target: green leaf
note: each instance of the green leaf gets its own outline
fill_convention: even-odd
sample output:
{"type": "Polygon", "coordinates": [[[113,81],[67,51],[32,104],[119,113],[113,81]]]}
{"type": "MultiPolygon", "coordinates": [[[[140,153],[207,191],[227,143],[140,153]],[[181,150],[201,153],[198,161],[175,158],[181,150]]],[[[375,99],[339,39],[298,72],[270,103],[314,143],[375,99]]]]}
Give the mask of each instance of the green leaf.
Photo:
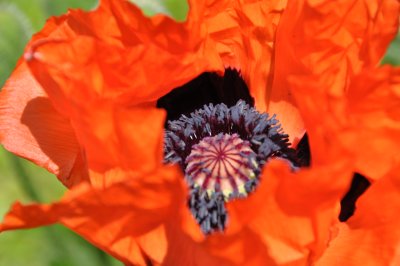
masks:
{"type": "Polygon", "coordinates": [[[163,14],[168,16],[180,22],[185,21],[187,16],[188,10],[189,9],[188,4],[186,0],[150,0],[152,1],[146,0],[128,0],[135,4],[142,9],[145,15],[150,16],[157,14],[163,14]]]}

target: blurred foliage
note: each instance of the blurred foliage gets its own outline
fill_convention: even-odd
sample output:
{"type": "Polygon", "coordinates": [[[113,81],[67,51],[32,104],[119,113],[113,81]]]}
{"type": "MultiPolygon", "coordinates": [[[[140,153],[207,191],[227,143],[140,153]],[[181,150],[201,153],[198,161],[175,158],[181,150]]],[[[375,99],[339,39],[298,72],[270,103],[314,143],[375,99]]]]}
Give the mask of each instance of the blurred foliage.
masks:
{"type": "Polygon", "coordinates": [[[161,13],[173,18],[178,21],[185,21],[188,10],[188,5],[186,1],[180,0],[165,0],[159,1],[139,0],[128,0],[138,5],[142,9],[145,14],[150,16],[161,13]]]}
{"type": "Polygon", "coordinates": [[[400,30],[397,36],[392,42],[388,49],[384,58],[382,61],[382,64],[389,64],[399,66],[400,64],[400,30]]]}
{"type": "MultiPolygon", "coordinates": [[[[63,266],[92,266],[123,265],[112,258],[93,247],[84,240],[67,229],[59,225],[30,230],[7,232],[0,235],[0,265],[63,266]]],[[[97,6],[97,0],[0,0],[0,88],[13,69],[18,59],[22,54],[25,45],[33,33],[41,29],[47,18],[53,15],[59,15],[66,12],[68,8],[82,8],[89,11],[97,6]]],[[[12,203],[18,200],[24,202],[38,201],[43,202],[51,202],[60,198],[65,190],[53,175],[25,160],[18,158],[1,148],[0,149],[0,220],[7,211],[12,203]]],[[[182,0],[129,0],[142,8],[144,13],[148,15],[162,13],[181,21],[185,20],[188,8],[186,1],[182,0]]],[[[400,34],[391,45],[382,63],[387,63],[400,66],[400,34]]]]}
{"type": "Polygon", "coordinates": [[[0,0],[0,87],[1,87],[14,68],[17,60],[21,55],[25,45],[35,31],[36,32],[42,28],[47,18],[53,15],[59,15],[66,12],[68,8],[82,8],[88,10],[94,8],[97,4],[97,0],[12,0],[0,0]]]}

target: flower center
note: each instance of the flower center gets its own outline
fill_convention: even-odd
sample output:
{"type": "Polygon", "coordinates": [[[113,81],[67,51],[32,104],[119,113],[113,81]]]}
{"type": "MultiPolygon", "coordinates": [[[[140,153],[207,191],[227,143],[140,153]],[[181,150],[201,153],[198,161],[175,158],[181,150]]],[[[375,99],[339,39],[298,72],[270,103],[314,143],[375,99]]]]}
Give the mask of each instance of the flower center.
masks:
{"type": "Polygon", "coordinates": [[[256,177],[255,171],[258,165],[256,159],[256,154],[251,150],[250,143],[239,138],[237,134],[230,135],[221,133],[215,136],[203,138],[198,144],[192,146],[191,153],[186,159],[187,166],[185,172],[188,179],[194,186],[206,191],[210,195],[217,191],[221,191],[225,198],[234,197],[239,194],[246,195],[250,192],[250,188],[245,184],[256,177]]]}
{"type": "Polygon", "coordinates": [[[227,225],[228,214],[225,208],[225,203],[230,200],[245,197],[254,191],[260,181],[261,168],[272,158],[277,157],[287,161],[293,168],[299,167],[303,160],[307,163],[307,156],[302,156],[302,161],[298,160],[296,151],[291,148],[286,134],[282,130],[276,116],[258,112],[254,107],[254,100],[251,96],[248,88],[239,70],[227,68],[222,76],[211,72],[203,73],[194,79],[170,92],[157,100],[157,107],[167,110],[167,121],[165,125],[164,154],[164,163],[179,164],[185,174],[185,178],[188,184],[189,192],[188,207],[205,234],[224,230],[227,225]]]}
{"type": "MultiPolygon", "coordinates": [[[[297,146],[296,150],[291,149],[288,137],[281,129],[277,117],[259,113],[254,108],[254,101],[249,92],[248,88],[239,71],[229,68],[221,76],[214,73],[206,72],[182,86],[175,89],[157,100],[157,107],[167,110],[167,117],[164,147],[164,162],[180,164],[189,188],[188,207],[205,234],[224,230],[227,225],[228,215],[224,204],[231,199],[245,197],[256,189],[259,182],[261,169],[271,158],[277,157],[285,160],[295,169],[299,167],[310,167],[311,157],[307,134],[305,134],[297,146]]],[[[350,189],[341,202],[340,221],[346,221],[354,212],[356,199],[368,188],[370,182],[364,177],[356,173],[350,189]]]]}
{"type": "Polygon", "coordinates": [[[245,197],[256,189],[259,180],[262,166],[271,158],[278,157],[285,160],[295,168],[297,164],[295,151],[289,147],[288,136],[282,132],[278,120],[273,116],[259,113],[243,101],[238,101],[236,105],[228,107],[224,104],[206,105],[187,116],[182,114],[178,120],[168,121],[166,129],[164,148],[165,152],[164,159],[165,163],[178,163],[184,172],[190,191],[188,205],[193,215],[201,227],[202,231],[206,234],[225,229],[228,215],[224,206],[225,202],[232,199],[245,197]]]}

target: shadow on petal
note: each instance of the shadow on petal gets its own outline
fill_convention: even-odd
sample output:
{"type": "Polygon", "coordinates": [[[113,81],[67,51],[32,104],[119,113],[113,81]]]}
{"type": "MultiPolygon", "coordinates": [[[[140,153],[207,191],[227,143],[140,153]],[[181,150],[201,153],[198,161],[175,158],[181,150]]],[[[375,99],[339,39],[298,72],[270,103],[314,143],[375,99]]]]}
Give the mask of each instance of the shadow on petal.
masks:
{"type": "Polygon", "coordinates": [[[49,160],[45,166],[48,170],[51,166],[51,164],[55,164],[58,168],[56,173],[61,181],[67,186],[70,187],[83,181],[88,180],[86,165],[84,155],[77,141],[73,130],[68,120],[55,111],[49,99],[45,97],[37,97],[28,102],[21,116],[21,123],[27,126],[30,132],[37,142],[42,152],[47,156],[49,160]]]}

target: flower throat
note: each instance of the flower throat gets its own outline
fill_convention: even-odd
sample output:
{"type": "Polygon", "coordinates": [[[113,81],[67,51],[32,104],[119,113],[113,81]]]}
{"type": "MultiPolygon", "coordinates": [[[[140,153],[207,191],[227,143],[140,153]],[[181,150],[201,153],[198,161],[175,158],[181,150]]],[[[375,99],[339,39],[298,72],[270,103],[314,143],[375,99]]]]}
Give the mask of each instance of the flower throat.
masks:
{"type": "Polygon", "coordinates": [[[263,165],[271,158],[280,158],[287,161],[293,167],[297,167],[296,151],[289,148],[290,144],[287,135],[283,133],[276,117],[265,114],[261,114],[253,108],[254,102],[244,81],[236,70],[227,69],[222,77],[214,73],[204,73],[197,78],[159,99],[158,106],[167,110],[167,118],[164,148],[164,163],[175,163],[180,164],[190,191],[188,206],[205,234],[225,229],[228,216],[225,207],[226,202],[233,199],[245,197],[255,190],[259,182],[259,178],[263,165]]]}
{"type": "MultiPolygon", "coordinates": [[[[238,71],[231,69],[226,69],[223,77],[213,73],[204,73],[181,87],[175,89],[157,101],[157,107],[167,110],[167,120],[165,124],[164,163],[176,163],[180,165],[189,188],[188,206],[204,233],[208,234],[225,229],[228,219],[225,203],[233,199],[245,197],[251,193],[257,188],[262,168],[271,158],[278,158],[285,161],[295,170],[299,167],[310,166],[311,157],[307,133],[299,142],[295,150],[290,147],[288,136],[283,132],[275,115],[262,114],[254,109],[254,102],[244,81],[238,71]]],[[[369,187],[369,181],[360,174],[355,173],[350,189],[342,199],[339,220],[345,221],[354,214],[356,200],[369,187]]]]}

